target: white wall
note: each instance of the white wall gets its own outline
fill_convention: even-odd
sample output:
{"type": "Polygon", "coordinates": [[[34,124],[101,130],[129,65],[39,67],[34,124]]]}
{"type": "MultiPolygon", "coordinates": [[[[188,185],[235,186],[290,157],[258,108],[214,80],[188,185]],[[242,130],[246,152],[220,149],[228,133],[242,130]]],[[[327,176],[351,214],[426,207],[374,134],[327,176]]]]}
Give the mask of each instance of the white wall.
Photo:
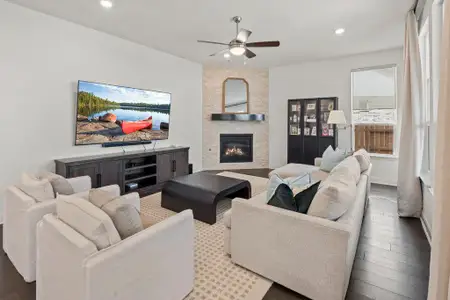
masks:
{"type": "MultiPolygon", "coordinates": [[[[398,86],[400,86],[403,75],[403,54],[401,48],[390,50],[321,61],[311,62],[289,66],[279,67],[270,69],[269,80],[270,143],[269,164],[271,168],[279,167],[287,163],[287,134],[286,130],[287,110],[287,99],[335,96],[339,98],[338,107],[344,111],[348,120],[350,120],[351,106],[351,70],[361,68],[393,64],[398,64],[398,86]]],[[[377,183],[396,185],[398,164],[397,158],[374,158],[373,181],[377,183]]],[[[349,149],[351,142],[350,129],[339,131],[338,146],[349,149]]]]}
{"type": "MultiPolygon", "coordinates": [[[[133,87],[171,92],[173,102],[171,116],[170,140],[158,143],[158,147],[175,144],[191,147],[190,160],[197,170],[202,168],[202,66],[182,59],[99,32],[5,2],[0,0],[0,114],[1,118],[0,133],[0,193],[8,185],[17,182],[22,172],[54,168],[53,159],[58,158],[123,150],[115,148],[107,150],[97,146],[74,146],[74,131],[77,83],[78,79],[123,85],[133,87]]],[[[2,196],[0,196],[0,216],[2,208],[2,196]]]]}

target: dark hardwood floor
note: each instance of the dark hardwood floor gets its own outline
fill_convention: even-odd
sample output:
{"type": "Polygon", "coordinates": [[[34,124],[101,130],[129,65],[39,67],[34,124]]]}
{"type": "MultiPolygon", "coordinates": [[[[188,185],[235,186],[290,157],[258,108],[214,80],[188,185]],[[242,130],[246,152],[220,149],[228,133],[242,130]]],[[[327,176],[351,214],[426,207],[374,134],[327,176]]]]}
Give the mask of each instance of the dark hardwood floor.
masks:
{"type": "MultiPolygon", "coordinates": [[[[364,220],[346,300],[406,300],[410,299],[417,300],[426,299],[427,295],[429,272],[430,247],[418,219],[397,218],[396,189],[391,187],[372,185],[369,207],[364,220]]],[[[35,300],[35,283],[27,284],[23,280],[4,253],[1,246],[0,253],[0,300],[35,300]]],[[[273,285],[262,300],[305,300],[306,298],[277,284],[273,285]]],[[[267,177],[270,169],[253,169],[234,171],[254,176],[267,177]]],[[[2,241],[2,226],[0,226],[0,241],[2,241]]],[[[218,171],[209,171],[216,174],[218,171]]]]}

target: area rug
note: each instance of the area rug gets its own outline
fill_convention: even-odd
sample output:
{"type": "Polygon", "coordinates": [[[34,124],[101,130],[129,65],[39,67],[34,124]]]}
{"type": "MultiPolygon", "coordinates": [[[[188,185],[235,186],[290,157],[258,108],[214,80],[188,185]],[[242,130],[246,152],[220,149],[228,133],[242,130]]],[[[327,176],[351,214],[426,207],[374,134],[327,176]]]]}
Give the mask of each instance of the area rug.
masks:
{"type": "MultiPolygon", "coordinates": [[[[227,210],[231,208],[231,200],[226,200],[218,203],[217,210],[217,220],[216,224],[212,225],[195,220],[196,233],[195,246],[195,282],[193,291],[184,300],[261,300],[267,292],[272,284],[272,282],[258,275],[231,262],[230,256],[225,253],[224,246],[224,240],[225,228],[223,222],[223,215],[227,210]]],[[[174,212],[161,207],[161,194],[159,193],[143,198],[141,202],[141,213],[149,217],[155,223],[159,222],[175,214],[174,212]]],[[[225,172],[218,175],[248,180],[252,186],[252,194],[255,195],[261,192],[260,188],[264,182],[262,178],[229,172],[225,172]]]]}

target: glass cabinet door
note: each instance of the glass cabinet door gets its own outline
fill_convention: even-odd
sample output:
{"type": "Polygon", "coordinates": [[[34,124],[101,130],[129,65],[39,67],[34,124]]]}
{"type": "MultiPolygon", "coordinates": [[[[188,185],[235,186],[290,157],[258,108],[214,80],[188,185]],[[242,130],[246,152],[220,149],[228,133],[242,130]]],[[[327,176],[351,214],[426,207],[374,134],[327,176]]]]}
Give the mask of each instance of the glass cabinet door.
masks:
{"type": "Polygon", "coordinates": [[[301,105],[300,101],[291,101],[288,103],[289,107],[289,135],[293,136],[297,136],[301,135],[301,125],[300,121],[301,115],[301,105]]]}
{"type": "Polygon", "coordinates": [[[331,111],[334,110],[334,100],[330,99],[324,99],[320,100],[320,117],[321,135],[322,137],[326,137],[328,136],[333,137],[334,135],[333,125],[329,125],[327,122],[331,111]]]}
{"type": "Polygon", "coordinates": [[[308,100],[304,102],[305,104],[304,124],[304,136],[317,136],[317,130],[316,109],[316,100],[308,100]]]}

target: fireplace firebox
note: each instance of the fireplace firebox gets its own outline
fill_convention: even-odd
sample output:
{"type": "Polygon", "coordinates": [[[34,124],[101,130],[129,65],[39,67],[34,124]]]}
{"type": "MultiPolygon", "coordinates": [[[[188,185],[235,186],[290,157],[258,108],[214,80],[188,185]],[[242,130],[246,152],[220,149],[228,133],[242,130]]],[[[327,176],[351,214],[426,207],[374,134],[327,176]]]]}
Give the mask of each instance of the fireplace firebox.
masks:
{"type": "Polygon", "coordinates": [[[220,134],[220,163],[236,163],[253,162],[253,134],[220,134]]]}

